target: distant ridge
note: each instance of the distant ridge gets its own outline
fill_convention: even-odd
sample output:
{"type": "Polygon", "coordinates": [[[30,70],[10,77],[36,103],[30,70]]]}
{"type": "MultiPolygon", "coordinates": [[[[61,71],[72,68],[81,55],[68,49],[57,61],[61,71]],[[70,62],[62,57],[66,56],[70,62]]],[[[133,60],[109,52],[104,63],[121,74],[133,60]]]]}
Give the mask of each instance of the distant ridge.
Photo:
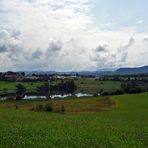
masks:
{"type": "MultiPolygon", "coordinates": [[[[66,75],[64,74],[74,76],[78,74],[80,75],[87,76],[96,76],[111,75],[132,75],[137,74],[135,75],[140,74],[148,74],[148,66],[144,66],[142,67],[136,67],[130,68],[126,67],[128,68],[111,69],[101,69],[94,71],[73,71],[65,72],[49,71],[43,71],[39,70],[35,71],[24,71],[26,75],[39,74],[46,74],[51,75],[55,74],[62,75],[66,75]]],[[[22,70],[21,72],[23,72],[22,70]]]]}
{"type": "Polygon", "coordinates": [[[130,68],[120,68],[115,71],[114,74],[124,75],[133,74],[148,74],[148,66],[142,66],[144,67],[130,68]]]}

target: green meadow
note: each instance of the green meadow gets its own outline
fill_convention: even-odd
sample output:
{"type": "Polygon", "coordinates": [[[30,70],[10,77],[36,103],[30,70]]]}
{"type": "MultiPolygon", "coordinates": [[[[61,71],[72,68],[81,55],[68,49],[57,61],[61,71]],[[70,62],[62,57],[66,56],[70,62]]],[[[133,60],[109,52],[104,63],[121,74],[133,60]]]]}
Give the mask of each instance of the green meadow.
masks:
{"type": "Polygon", "coordinates": [[[112,91],[116,91],[114,90],[120,89],[121,82],[119,81],[103,81],[92,79],[83,79],[85,78],[81,79],[75,80],[75,82],[78,88],[78,91],[89,93],[96,93],[100,92],[101,89],[105,91],[111,92],[112,91]]]}
{"type": "Polygon", "coordinates": [[[41,85],[44,83],[42,82],[16,82],[4,81],[0,81],[0,90],[6,89],[11,90],[15,90],[16,89],[16,85],[18,84],[22,84],[27,88],[25,89],[30,89],[31,90],[36,89],[36,87],[41,85]]]}
{"type": "Polygon", "coordinates": [[[143,94],[125,95],[116,96],[108,97],[83,97],[79,99],[71,97],[72,98],[61,100],[36,100],[6,101],[0,101],[0,147],[5,148],[3,147],[12,148],[22,147],[33,148],[31,147],[40,148],[48,147],[57,148],[123,148],[148,148],[148,93],[141,93],[143,94]],[[31,110],[31,108],[43,104],[51,103],[53,108],[53,112],[36,112],[31,110]],[[65,112],[61,113],[59,110],[61,106],[65,106],[65,112]]]}
{"type": "MultiPolygon", "coordinates": [[[[91,94],[95,93],[99,93],[102,88],[105,91],[111,92],[112,91],[116,91],[114,90],[120,89],[121,82],[117,81],[101,81],[93,79],[84,79],[83,78],[75,80],[75,84],[77,85],[77,92],[91,93],[91,94]]],[[[17,84],[21,84],[25,86],[25,87],[28,91],[35,90],[36,90],[37,87],[42,85],[45,83],[43,82],[14,82],[4,81],[0,81],[0,92],[2,92],[6,90],[15,90],[17,84]]],[[[53,81],[50,83],[55,84],[60,82],[58,79],[57,81],[53,81]]]]}

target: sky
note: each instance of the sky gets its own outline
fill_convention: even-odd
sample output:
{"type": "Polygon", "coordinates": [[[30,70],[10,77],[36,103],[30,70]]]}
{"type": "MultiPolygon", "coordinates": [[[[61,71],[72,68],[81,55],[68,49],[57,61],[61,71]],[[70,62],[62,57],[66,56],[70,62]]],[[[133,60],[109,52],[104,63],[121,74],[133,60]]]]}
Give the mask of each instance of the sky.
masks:
{"type": "Polygon", "coordinates": [[[148,19],[147,15],[148,7],[148,0],[70,0],[0,0],[0,71],[6,71],[11,70],[18,71],[23,70],[68,71],[72,71],[93,70],[111,68],[143,66],[148,64],[148,19]]]}

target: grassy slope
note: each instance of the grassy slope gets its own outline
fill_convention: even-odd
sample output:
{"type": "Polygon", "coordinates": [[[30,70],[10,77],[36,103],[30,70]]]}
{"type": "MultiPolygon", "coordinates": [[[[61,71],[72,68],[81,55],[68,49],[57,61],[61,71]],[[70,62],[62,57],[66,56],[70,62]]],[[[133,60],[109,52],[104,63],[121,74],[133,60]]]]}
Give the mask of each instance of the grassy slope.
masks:
{"type": "Polygon", "coordinates": [[[147,143],[148,135],[148,120],[147,116],[148,110],[148,93],[143,94],[131,95],[116,96],[112,98],[117,102],[117,106],[111,111],[107,111],[90,113],[69,113],[65,114],[53,113],[41,113],[28,111],[24,110],[2,109],[3,104],[1,102],[0,117],[0,147],[56,147],[60,148],[71,147],[94,147],[98,148],[99,144],[105,147],[122,148],[141,148],[148,147],[148,141],[147,143]]]}

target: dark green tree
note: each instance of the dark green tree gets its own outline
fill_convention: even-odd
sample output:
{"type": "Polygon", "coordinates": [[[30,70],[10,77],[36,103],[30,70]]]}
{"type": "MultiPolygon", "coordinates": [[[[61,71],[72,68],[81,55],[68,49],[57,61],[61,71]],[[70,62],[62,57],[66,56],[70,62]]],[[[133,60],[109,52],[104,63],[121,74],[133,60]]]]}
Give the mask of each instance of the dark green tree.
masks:
{"type": "Polygon", "coordinates": [[[16,99],[19,100],[20,100],[25,96],[26,90],[25,86],[21,84],[17,84],[16,87],[16,99]]]}
{"type": "Polygon", "coordinates": [[[51,88],[49,84],[50,83],[45,83],[45,84],[38,87],[37,88],[37,92],[41,94],[46,96],[46,98],[50,98],[51,94],[51,89],[49,88],[51,88]]]}

